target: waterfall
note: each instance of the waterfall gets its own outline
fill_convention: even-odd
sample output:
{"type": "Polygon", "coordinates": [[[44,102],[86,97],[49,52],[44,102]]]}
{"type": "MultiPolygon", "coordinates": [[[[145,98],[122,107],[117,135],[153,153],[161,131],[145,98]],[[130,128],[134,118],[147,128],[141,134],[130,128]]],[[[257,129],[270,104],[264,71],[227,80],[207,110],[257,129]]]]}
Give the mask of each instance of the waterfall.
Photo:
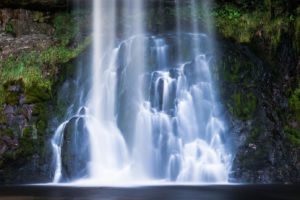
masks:
{"type": "Polygon", "coordinates": [[[92,77],[93,77],[91,92],[87,104],[87,111],[90,116],[87,120],[87,127],[91,138],[90,142],[91,150],[90,175],[92,179],[104,181],[119,176],[116,172],[120,172],[126,166],[127,156],[127,149],[125,141],[121,133],[116,124],[115,109],[117,78],[116,65],[119,48],[115,48],[116,34],[115,25],[116,21],[115,17],[116,13],[116,0],[111,0],[109,1],[94,1],[93,10],[94,15],[93,20],[94,32],[93,55],[92,77]],[[102,19],[109,19],[106,21],[102,19]]]}
{"type": "MultiPolygon", "coordinates": [[[[118,0],[94,0],[93,9],[93,46],[91,67],[79,65],[84,72],[77,75],[88,74],[89,81],[84,83],[85,87],[78,87],[79,101],[71,105],[65,121],[57,129],[53,137],[52,142],[54,157],[54,182],[72,182],[103,185],[114,183],[121,183],[144,182],[163,180],[167,182],[223,183],[227,182],[230,165],[230,155],[225,143],[226,127],[222,117],[210,65],[213,53],[213,37],[199,32],[199,25],[196,19],[198,5],[195,0],[191,0],[189,4],[176,0],[176,33],[153,35],[146,32],[146,17],[145,2],[141,0],[123,0],[121,4],[118,0]],[[191,32],[186,32],[183,27],[180,10],[187,6],[190,10],[191,15],[190,26],[191,32]]],[[[78,78],[79,85],[84,78],[78,78]]]]}

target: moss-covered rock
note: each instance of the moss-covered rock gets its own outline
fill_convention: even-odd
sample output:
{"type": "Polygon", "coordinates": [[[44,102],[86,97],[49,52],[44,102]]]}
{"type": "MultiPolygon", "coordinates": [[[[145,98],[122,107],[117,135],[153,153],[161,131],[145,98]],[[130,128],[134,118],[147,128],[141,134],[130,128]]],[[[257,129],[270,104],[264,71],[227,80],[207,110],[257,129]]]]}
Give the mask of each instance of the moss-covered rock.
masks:
{"type": "Polygon", "coordinates": [[[238,118],[244,120],[250,119],[252,118],[257,106],[257,100],[256,96],[253,93],[237,92],[232,95],[230,104],[228,104],[229,110],[231,113],[232,114],[238,118]]]}
{"type": "Polygon", "coordinates": [[[40,102],[47,101],[51,99],[51,93],[49,88],[47,87],[40,86],[37,84],[32,84],[36,86],[32,86],[26,89],[25,96],[25,103],[28,104],[32,104],[40,102]]]}
{"type": "MultiPolygon", "coordinates": [[[[13,22],[20,20],[20,16],[27,13],[24,19],[29,26],[23,26],[16,35],[7,30],[1,38],[0,42],[2,49],[0,53],[0,153],[0,183],[44,182],[49,181],[51,172],[49,162],[51,155],[51,149],[49,149],[47,144],[52,132],[49,131],[49,123],[54,114],[55,95],[57,95],[57,82],[61,82],[66,79],[64,71],[70,66],[71,61],[84,51],[91,43],[90,33],[86,34],[81,34],[77,28],[77,24],[83,24],[80,20],[88,18],[79,18],[77,13],[63,12],[51,13],[39,11],[32,11],[8,9],[0,10],[0,21],[2,16],[6,16],[8,21],[4,23],[9,24],[10,19],[13,22]],[[32,26],[45,26],[50,27],[48,35],[42,34],[32,26]],[[15,49],[22,49],[24,44],[27,45],[24,51],[18,51],[15,49]]],[[[12,24],[15,32],[17,27],[12,24]]]]}
{"type": "Polygon", "coordinates": [[[237,150],[233,165],[233,178],[238,181],[258,183],[285,182],[298,182],[300,177],[299,164],[299,157],[293,158],[300,152],[299,145],[299,123],[298,119],[299,101],[298,87],[299,83],[299,61],[298,34],[295,30],[299,23],[297,19],[299,15],[297,5],[290,7],[291,1],[275,1],[266,2],[257,6],[252,5],[247,1],[234,1],[230,4],[220,3],[215,10],[216,24],[222,50],[220,54],[219,73],[220,95],[227,109],[231,126],[231,132],[237,136],[236,143],[237,150]]]}

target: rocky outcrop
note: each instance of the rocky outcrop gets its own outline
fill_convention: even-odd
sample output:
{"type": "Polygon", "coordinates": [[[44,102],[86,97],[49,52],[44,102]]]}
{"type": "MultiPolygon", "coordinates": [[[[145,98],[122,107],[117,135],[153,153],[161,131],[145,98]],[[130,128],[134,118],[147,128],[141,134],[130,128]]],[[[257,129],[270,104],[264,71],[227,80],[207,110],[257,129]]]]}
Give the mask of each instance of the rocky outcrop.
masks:
{"type": "Polygon", "coordinates": [[[221,65],[219,73],[221,77],[220,86],[220,94],[227,109],[229,132],[235,139],[234,142],[236,149],[233,151],[235,155],[232,168],[231,181],[235,182],[256,183],[290,183],[299,182],[300,176],[300,161],[299,163],[300,148],[289,140],[288,133],[285,132],[285,119],[288,107],[287,98],[282,93],[277,84],[281,85],[276,78],[274,73],[264,61],[258,57],[248,46],[238,44],[228,41],[221,41],[223,52],[220,59],[221,65]]]}
{"type": "MultiPolygon", "coordinates": [[[[246,33],[236,27],[235,34],[227,35],[219,25],[220,37],[228,37],[218,42],[222,50],[220,54],[218,67],[220,78],[220,95],[227,109],[227,114],[229,121],[229,131],[235,138],[234,144],[236,148],[234,152],[235,156],[233,162],[231,177],[232,181],[250,183],[293,183],[300,182],[300,162],[299,157],[300,153],[299,138],[299,121],[296,116],[299,110],[295,109],[291,104],[291,95],[295,105],[300,100],[298,95],[293,95],[299,86],[299,74],[300,64],[298,36],[294,31],[297,26],[297,15],[295,15],[296,20],[291,20],[281,24],[277,29],[268,33],[264,28],[259,26],[255,29],[246,33]],[[242,33],[245,37],[240,37],[242,33]],[[278,36],[275,41],[276,34],[278,36]],[[286,26],[290,28],[285,29],[286,26]]],[[[287,16],[295,12],[296,8],[289,14],[284,12],[275,14],[274,19],[286,20],[287,16]]],[[[275,22],[271,19],[263,23],[269,25],[275,22]]],[[[232,13],[238,11],[233,9],[232,13]]],[[[231,23],[235,23],[233,19],[231,23]]]]}
{"type": "Polygon", "coordinates": [[[81,117],[74,117],[67,124],[63,133],[62,156],[62,181],[66,181],[68,182],[80,177],[82,177],[88,174],[88,164],[90,160],[89,155],[90,155],[89,150],[90,152],[89,143],[89,135],[85,123],[84,119],[81,117]]]}
{"type": "Polygon", "coordinates": [[[0,9],[0,31],[7,32],[15,35],[16,36],[26,35],[31,34],[42,34],[51,35],[54,31],[53,27],[46,23],[51,19],[51,17],[50,13],[37,11],[32,11],[21,9],[0,9]]]}
{"type": "Polygon", "coordinates": [[[7,58],[11,55],[17,55],[25,52],[29,52],[33,49],[37,50],[38,51],[44,50],[51,46],[52,43],[53,45],[53,40],[48,36],[47,35],[39,34],[26,35],[16,38],[9,34],[4,33],[0,33],[0,45],[1,49],[0,54],[0,59],[5,59],[7,58]]]}
{"type": "Polygon", "coordinates": [[[6,9],[0,9],[0,111],[0,183],[9,183],[14,182],[18,183],[29,182],[46,182],[49,178],[50,174],[49,165],[46,164],[46,157],[51,156],[51,152],[47,148],[47,142],[49,135],[47,135],[47,128],[50,115],[47,111],[49,107],[49,102],[51,98],[51,93],[50,89],[37,82],[34,77],[34,71],[29,72],[23,58],[26,55],[34,51],[40,52],[52,46],[56,43],[53,36],[55,30],[49,23],[49,13],[34,12],[22,9],[6,9]],[[31,81],[21,74],[32,73],[33,76],[31,81]]]}
{"type": "MultiPolygon", "coordinates": [[[[91,43],[87,36],[90,30],[87,31],[88,24],[85,20],[90,20],[87,14],[76,15],[68,12],[47,12],[48,8],[41,11],[37,11],[22,9],[4,8],[0,10],[0,184],[49,182],[54,172],[51,164],[52,156],[52,152],[50,140],[54,131],[51,126],[50,119],[54,116],[59,116],[60,109],[63,109],[61,105],[55,105],[55,99],[57,92],[57,87],[58,83],[66,79],[66,70],[72,71],[75,65],[71,61],[79,55],[91,43]],[[78,24],[83,31],[75,31],[78,24]]],[[[44,5],[45,1],[27,1],[32,3],[37,2],[44,5]]],[[[1,1],[0,5],[5,3],[10,1],[1,1]]],[[[26,2],[24,1],[12,1],[19,3],[26,2]]]]}
{"type": "Polygon", "coordinates": [[[5,60],[8,56],[12,55],[16,56],[22,53],[27,52],[31,52],[32,50],[39,51],[46,49],[54,44],[53,38],[51,37],[54,33],[54,28],[45,22],[51,17],[46,13],[38,12],[34,12],[22,9],[15,9],[17,10],[9,9],[0,9],[0,58],[5,60]]]}
{"type": "Polygon", "coordinates": [[[0,125],[0,171],[1,183],[10,182],[12,177],[17,182],[26,182],[27,179],[31,182],[37,181],[41,182],[45,182],[49,176],[49,167],[45,163],[45,155],[49,155],[45,147],[47,138],[45,133],[46,131],[48,119],[46,113],[47,107],[46,102],[49,100],[50,96],[48,92],[42,90],[38,87],[29,91],[25,91],[25,86],[23,81],[20,79],[7,82],[4,86],[5,102],[4,106],[0,111],[1,120],[0,125]],[[37,98],[40,97],[39,101],[33,100],[33,95],[37,98]],[[34,175],[35,171],[39,176],[34,175]],[[13,166],[19,166],[16,168],[13,166]],[[36,92],[39,94],[34,94],[36,92]]]}

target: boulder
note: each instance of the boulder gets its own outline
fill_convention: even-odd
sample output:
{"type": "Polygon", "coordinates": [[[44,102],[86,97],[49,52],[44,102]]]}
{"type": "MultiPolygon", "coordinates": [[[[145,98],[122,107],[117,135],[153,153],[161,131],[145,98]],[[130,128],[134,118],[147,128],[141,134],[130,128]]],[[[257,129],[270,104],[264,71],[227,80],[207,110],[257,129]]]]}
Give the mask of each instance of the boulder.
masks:
{"type": "Polygon", "coordinates": [[[70,181],[74,179],[80,178],[87,175],[88,171],[89,154],[89,136],[86,127],[85,123],[84,118],[80,117],[73,117],[66,126],[63,134],[63,143],[61,148],[62,156],[61,154],[62,160],[62,181],[70,181]]]}

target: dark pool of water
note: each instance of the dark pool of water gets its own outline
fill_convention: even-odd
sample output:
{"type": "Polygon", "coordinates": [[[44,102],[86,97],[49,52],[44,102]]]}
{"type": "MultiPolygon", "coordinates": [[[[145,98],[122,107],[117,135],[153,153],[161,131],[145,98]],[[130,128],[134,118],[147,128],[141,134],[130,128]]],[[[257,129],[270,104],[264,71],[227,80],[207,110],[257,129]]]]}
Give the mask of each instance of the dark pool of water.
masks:
{"type": "Polygon", "coordinates": [[[159,199],[166,200],[233,200],[241,199],[242,200],[264,200],[268,199],[277,200],[300,200],[300,185],[229,185],[225,186],[158,186],[126,188],[93,187],[67,187],[33,186],[8,186],[0,187],[0,199],[5,200],[81,200],[85,199],[88,200],[157,200],[159,199]]]}

